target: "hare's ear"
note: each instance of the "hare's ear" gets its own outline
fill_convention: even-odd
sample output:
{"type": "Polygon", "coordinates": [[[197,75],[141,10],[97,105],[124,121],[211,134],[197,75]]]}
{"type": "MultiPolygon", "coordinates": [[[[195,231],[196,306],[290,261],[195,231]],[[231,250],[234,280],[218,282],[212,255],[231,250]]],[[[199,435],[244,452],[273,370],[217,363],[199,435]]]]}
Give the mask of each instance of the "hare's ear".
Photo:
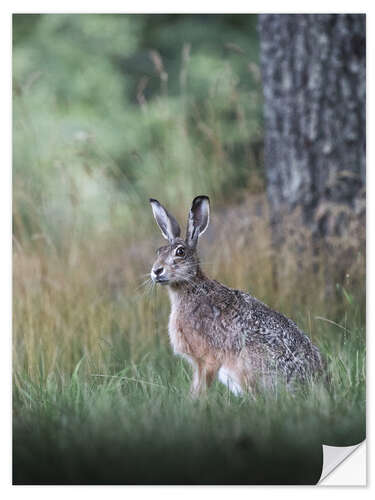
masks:
{"type": "Polygon", "coordinates": [[[180,227],[178,223],[174,217],[168,213],[166,209],[155,199],[150,198],[149,202],[150,201],[154,217],[164,237],[170,242],[171,242],[176,238],[180,236],[180,227]]]}
{"type": "Polygon", "coordinates": [[[187,227],[186,242],[190,247],[194,248],[198,241],[198,237],[207,229],[209,221],[209,198],[206,196],[198,196],[193,200],[191,209],[189,213],[187,227]]]}

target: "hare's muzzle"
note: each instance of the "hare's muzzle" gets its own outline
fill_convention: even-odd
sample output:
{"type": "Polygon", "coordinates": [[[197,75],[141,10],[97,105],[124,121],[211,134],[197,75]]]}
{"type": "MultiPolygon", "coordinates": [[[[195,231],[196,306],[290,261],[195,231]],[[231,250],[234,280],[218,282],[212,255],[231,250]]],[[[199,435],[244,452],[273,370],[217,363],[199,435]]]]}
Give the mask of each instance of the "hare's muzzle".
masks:
{"type": "Polygon", "coordinates": [[[163,267],[156,267],[158,268],[153,268],[151,272],[151,277],[154,282],[159,283],[166,283],[169,281],[165,276],[165,268],[163,267]]]}

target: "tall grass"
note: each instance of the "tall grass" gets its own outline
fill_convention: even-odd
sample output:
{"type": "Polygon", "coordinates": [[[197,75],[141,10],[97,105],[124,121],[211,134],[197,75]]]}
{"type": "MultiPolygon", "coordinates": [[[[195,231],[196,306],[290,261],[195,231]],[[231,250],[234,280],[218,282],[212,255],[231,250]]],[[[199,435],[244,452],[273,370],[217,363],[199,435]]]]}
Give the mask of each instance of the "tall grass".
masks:
{"type": "Polygon", "coordinates": [[[147,235],[149,228],[139,226],[138,236],[108,232],[83,239],[64,233],[62,240],[70,244],[59,249],[43,234],[14,243],[14,314],[13,327],[14,349],[14,482],[22,483],[315,483],[321,472],[321,444],[348,445],[363,440],[365,421],[365,348],[363,289],[348,278],[336,286],[334,295],[327,293],[327,266],[314,270],[307,253],[302,269],[290,255],[287,267],[273,249],[264,211],[256,216],[251,196],[245,204],[245,211],[253,214],[247,223],[241,215],[244,204],[214,209],[210,230],[201,241],[203,266],[208,274],[232,286],[247,290],[295,319],[321,349],[327,360],[331,378],[329,389],[319,382],[291,396],[281,386],[276,393],[260,394],[255,398],[236,398],[216,381],[206,398],[194,403],[188,396],[190,370],[183,360],[174,357],[169,346],[167,331],[168,301],[165,291],[143,285],[161,238],[156,227],[147,235]],[[282,281],[275,293],[273,267],[280,259],[282,281]]]}

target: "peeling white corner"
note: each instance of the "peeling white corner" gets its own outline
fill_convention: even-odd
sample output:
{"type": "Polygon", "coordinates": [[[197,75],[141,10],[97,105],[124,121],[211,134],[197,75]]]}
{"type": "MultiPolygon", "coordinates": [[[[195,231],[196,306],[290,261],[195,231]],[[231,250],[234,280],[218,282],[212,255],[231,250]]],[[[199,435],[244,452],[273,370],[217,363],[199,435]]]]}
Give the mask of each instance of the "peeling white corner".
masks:
{"type": "Polygon", "coordinates": [[[347,447],[338,447],[323,445],[323,462],[322,473],[318,483],[319,486],[329,486],[333,485],[342,486],[366,486],[366,441],[356,445],[347,447]]]}

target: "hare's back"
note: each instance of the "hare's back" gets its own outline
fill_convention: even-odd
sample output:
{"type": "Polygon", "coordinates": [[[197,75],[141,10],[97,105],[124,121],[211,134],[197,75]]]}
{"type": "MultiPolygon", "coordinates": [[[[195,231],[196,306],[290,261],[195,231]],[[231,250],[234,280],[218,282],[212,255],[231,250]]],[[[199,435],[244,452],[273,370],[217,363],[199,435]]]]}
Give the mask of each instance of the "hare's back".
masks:
{"type": "Polygon", "coordinates": [[[282,314],[273,310],[266,305],[255,298],[247,294],[243,294],[243,298],[248,305],[250,310],[249,331],[247,338],[247,344],[250,348],[254,345],[260,344],[265,345],[268,352],[279,369],[286,374],[288,378],[295,376],[304,377],[309,374],[321,371],[322,363],[318,348],[313,344],[309,338],[293,321],[282,314]]]}
{"type": "Polygon", "coordinates": [[[241,350],[245,347],[253,361],[260,358],[262,365],[266,361],[268,365],[273,364],[289,378],[295,375],[303,377],[308,373],[319,371],[321,367],[321,360],[319,352],[308,337],[293,321],[282,314],[272,309],[251,295],[237,290],[230,289],[216,282],[218,287],[217,294],[217,300],[221,307],[223,315],[226,319],[225,324],[230,325],[228,334],[232,341],[233,350],[241,350]]]}

